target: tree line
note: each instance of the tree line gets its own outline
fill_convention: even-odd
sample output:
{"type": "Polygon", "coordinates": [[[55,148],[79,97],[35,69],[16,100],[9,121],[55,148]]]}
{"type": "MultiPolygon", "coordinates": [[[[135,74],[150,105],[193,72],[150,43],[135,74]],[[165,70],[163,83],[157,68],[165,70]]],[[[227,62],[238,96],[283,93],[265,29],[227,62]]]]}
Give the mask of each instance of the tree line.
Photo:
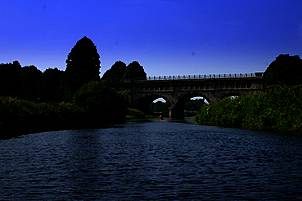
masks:
{"type": "Polygon", "coordinates": [[[62,71],[57,68],[49,68],[42,72],[33,65],[21,67],[19,61],[15,61],[11,63],[4,64],[0,64],[0,96],[8,96],[35,101],[57,102],[71,99],[77,90],[79,90],[83,85],[93,81],[105,81],[109,84],[116,83],[126,80],[141,80],[146,79],[146,74],[142,66],[136,60],[127,66],[121,61],[117,61],[109,70],[105,72],[104,76],[100,80],[100,57],[94,44],[89,38],[85,37],[76,43],[76,44],[71,50],[66,60],[66,70],[62,71]]]}
{"type": "Polygon", "coordinates": [[[18,61],[5,64],[0,64],[0,130],[6,130],[6,136],[13,129],[17,131],[61,129],[69,128],[96,127],[102,126],[124,121],[126,116],[129,98],[128,91],[120,91],[115,88],[117,83],[128,80],[132,81],[146,79],[146,74],[142,66],[136,60],[128,65],[120,61],[116,62],[100,79],[100,56],[92,40],[86,37],[82,37],[71,50],[66,59],[66,67],[65,71],[54,68],[48,68],[43,72],[33,65],[22,67],[18,61]]]}

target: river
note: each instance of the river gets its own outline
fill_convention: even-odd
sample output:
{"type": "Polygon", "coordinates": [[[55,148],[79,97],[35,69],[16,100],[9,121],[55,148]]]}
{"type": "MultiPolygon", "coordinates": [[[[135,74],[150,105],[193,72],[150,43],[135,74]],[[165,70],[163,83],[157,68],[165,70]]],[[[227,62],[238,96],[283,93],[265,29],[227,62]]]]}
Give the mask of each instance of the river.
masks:
{"type": "Polygon", "coordinates": [[[177,122],[157,121],[159,122],[129,123],[111,128],[87,130],[61,131],[47,132],[27,135],[16,138],[0,141],[0,200],[126,200],[302,200],[302,137],[287,136],[270,133],[202,126],[177,122]]]}

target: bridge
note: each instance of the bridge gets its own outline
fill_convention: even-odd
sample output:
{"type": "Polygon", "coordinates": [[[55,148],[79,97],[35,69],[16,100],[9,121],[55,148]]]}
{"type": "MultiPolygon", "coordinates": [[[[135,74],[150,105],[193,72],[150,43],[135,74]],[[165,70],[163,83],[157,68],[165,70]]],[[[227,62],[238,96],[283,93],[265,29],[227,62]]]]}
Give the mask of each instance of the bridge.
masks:
{"type": "Polygon", "coordinates": [[[128,89],[131,89],[131,102],[132,106],[138,108],[143,111],[147,111],[151,103],[156,99],[161,97],[165,99],[169,109],[169,118],[183,118],[184,114],[184,103],[191,98],[200,96],[205,98],[210,103],[214,102],[220,99],[231,96],[241,96],[255,91],[259,91],[263,89],[263,73],[246,73],[244,74],[229,74],[207,75],[198,75],[176,76],[168,76],[148,77],[147,80],[139,80],[126,83],[128,89]]]}

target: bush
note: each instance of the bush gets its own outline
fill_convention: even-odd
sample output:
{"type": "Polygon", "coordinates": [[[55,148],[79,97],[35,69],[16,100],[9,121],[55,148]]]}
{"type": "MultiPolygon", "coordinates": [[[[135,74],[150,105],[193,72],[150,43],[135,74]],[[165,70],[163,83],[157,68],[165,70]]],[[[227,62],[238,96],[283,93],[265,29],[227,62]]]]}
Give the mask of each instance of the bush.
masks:
{"type": "Polygon", "coordinates": [[[106,86],[101,82],[90,82],[82,87],[74,96],[74,102],[79,106],[85,110],[86,122],[88,124],[95,125],[99,125],[110,124],[120,122],[125,120],[126,113],[127,109],[125,101],[123,97],[114,90],[106,86]]]}
{"type": "Polygon", "coordinates": [[[145,119],[145,114],[141,111],[137,109],[132,108],[128,108],[127,113],[127,119],[132,119],[136,120],[141,119],[145,119]]]}
{"type": "Polygon", "coordinates": [[[256,92],[246,96],[239,97],[234,100],[227,98],[207,106],[203,106],[198,113],[196,120],[200,124],[214,125],[228,127],[238,127],[259,130],[271,130],[285,132],[295,132],[302,133],[302,86],[286,87],[275,86],[262,92],[256,92]]]}
{"type": "Polygon", "coordinates": [[[3,131],[8,131],[6,135],[10,135],[21,132],[21,133],[28,132],[62,129],[72,128],[76,128],[80,126],[81,118],[83,115],[84,111],[76,105],[71,103],[64,103],[64,102],[55,104],[43,103],[36,103],[25,100],[9,97],[0,97],[0,130],[4,133],[3,131]]]}

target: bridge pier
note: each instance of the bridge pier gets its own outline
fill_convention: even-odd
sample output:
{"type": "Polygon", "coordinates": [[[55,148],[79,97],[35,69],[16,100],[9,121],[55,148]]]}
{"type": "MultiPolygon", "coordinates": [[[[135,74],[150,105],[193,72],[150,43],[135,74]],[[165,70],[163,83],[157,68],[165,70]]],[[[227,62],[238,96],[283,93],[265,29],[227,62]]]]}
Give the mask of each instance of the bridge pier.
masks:
{"type": "Polygon", "coordinates": [[[176,106],[168,107],[169,113],[169,119],[177,119],[179,120],[184,118],[183,107],[180,106],[179,108],[179,105],[174,105],[176,106]]]}

